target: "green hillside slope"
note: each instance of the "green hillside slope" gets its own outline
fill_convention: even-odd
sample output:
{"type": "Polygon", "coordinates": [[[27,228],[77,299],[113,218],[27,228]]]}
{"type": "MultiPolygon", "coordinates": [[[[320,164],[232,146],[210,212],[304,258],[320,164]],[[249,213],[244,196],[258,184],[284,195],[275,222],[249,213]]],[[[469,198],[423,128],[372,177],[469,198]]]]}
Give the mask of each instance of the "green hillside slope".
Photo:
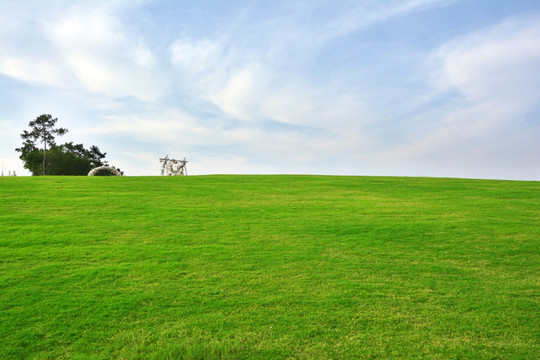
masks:
{"type": "Polygon", "coordinates": [[[0,177],[0,359],[358,359],[393,358],[430,359],[536,359],[540,349],[540,182],[525,182],[419,178],[297,176],[198,176],[190,177],[0,177]]]}

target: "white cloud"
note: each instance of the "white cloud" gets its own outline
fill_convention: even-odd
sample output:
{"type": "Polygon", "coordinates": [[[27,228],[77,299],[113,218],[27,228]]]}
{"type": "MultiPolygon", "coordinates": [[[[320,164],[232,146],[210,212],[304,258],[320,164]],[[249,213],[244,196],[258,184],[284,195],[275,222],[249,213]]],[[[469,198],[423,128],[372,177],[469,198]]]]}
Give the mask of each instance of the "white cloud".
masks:
{"type": "Polygon", "coordinates": [[[390,0],[388,1],[358,2],[354,2],[349,11],[328,24],[324,29],[324,38],[327,39],[345,35],[369,26],[375,23],[384,21],[430,6],[435,6],[439,4],[448,2],[448,0],[390,0]]]}
{"type": "Polygon", "coordinates": [[[365,124],[372,121],[366,98],[361,86],[344,90],[341,77],[317,83],[309,78],[313,75],[300,64],[311,61],[333,37],[345,35],[355,30],[441,1],[414,0],[355,4],[351,6],[329,6],[325,4],[310,5],[303,9],[304,3],[289,4],[294,10],[264,20],[257,27],[247,26],[245,32],[238,33],[236,28],[243,28],[244,23],[231,28],[220,29],[220,36],[212,38],[198,38],[180,37],[170,46],[171,62],[179,73],[178,81],[183,83],[200,97],[209,100],[228,116],[245,121],[254,122],[273,120],[283,123],[299,125],[346,133],[353,131],[360,132],[365,124]],[[324,26],[312,26],[312,16],[319,17],[324,26]],[[326,11],[328,7],[333,9],[330,14],[326,11]]]}
{"type": "Polygon", "coordinates": [[[93,125],[79,130],[85,133],[95,135],[120,135],[131,136],[141,141],[154,142],[167,142],[187,138],[195,132],[201,132],[201,128],[192,116],[177,109],[149,109],[142,113],[124,113],[121,115],[113,115],[105,116],[102,122],[97,126],[93,125]]]}
{"type": "Polygon", "coordinates": [[[122,25],[114,13],[114,8],[106,5],[96,7],[95,5],[88,6],[76,4],[59,13],[53,19],[47,19],[43,21],[43,29],[51,41],[61,47],[76,50],[91,50],[94,52],[108,52],[113,48],[121,46],[127,41],[126,37],[123,33],[122,25]]]}
{"type": "Polygon", "coordinates": [[[151,68],[157,65],[157,60],[155,56],[150,49],[146,46],[142,40],[139,40],[138,44],[132,49],[127,54],[132,58],[134,63],[138,66],[144,68],[151,68]]]}
{"type": "Polygon", "coordinates": [[[200,73],[210,71],[215,71],[216,67],[223,67],[224,56],[223,51],[223,42],[218,40],[208,39],[193,40],[185,38],[176,40],[170,45],[171,63],[185,71],[200,73]]]}
{"type": "Polygon", "coordinates": [[[540,16],[535,16],[508,19],[501,24],[483,31],[457,38],[442,46],[435,54],[434,61],[441,66],[436,79],[440,82],[440,86],[454,88],[472,101],[481,101],[496,98],[509,101],[526,101],[530,106],[530,101],[537,100],[540,93],[540,84],[537,80],[540,76],[540,16]]]}
{"type": "Polygon", "coordinates": [[[155,56],[141,39],[133,39],[132,35],[127,33],[115,12],[116,8],[107,6],[93,8],[89,10],[83,6],[73,8],[64,14],[62,19],[51,25],[48,37],[62,55],[68,67],[78,79],[85,89],[112,97],[119,97],[132,96],[148,102],[152,102],[165,94],[168,89],[168,84],[163,74],[158,68],[155,56]]]}
{"type": "Polygon", "coordinates": [[[504,168],[511,169],[519,163],[523,170],[528,165],[530,176],[537,176],[540,171],[535,154],[539,152],[540,134],[534,132],[535,128],[518,124],[532,116],[537,116],[540,110],[538,103],[540,98],[540,43],[540,17],[523,17],[509,19],[493,27],[453,39],[436,50],[431,59],[436,66],[434,77],[439,92],[455,91],[464,97],[460,100],[456,100],[438,108],[440,115],[422,122],[423,127],[416,127],[407,134],[405,143],[382,153],[381,158],[384,162],[405,163],[424,163],[426,167],[466,169],[464,173],[486,176],[499,177],[504,168]]]}
{"type": "Polygon", "coordinates": [[[84,89],[111,97],[123,97],[132,96],[147,102],[151,102],[157,99],[166,92],[168,85],[164,78],[158,73],[149,72],[145,69],[130,65],[120,61],[110,61],[110,59],[96,56],[90,53],[66,53],[66,62],[72,72],[77,78],[84,89]]]}
{"type": "Polygon", "coordinates": [[[20,80],[26,83],[43,86],[50,86],[62,88],[66,86],[60,69],[56,65],[46,61],[32,60],[20,57],[4,57],[0,59],[0,72],[6,75],[20,80]]]}
{"type": "Polygon", "coordinates": [[[75,90],[80,89],[110,97],[134,97],[147,102],[155,101],[168,92],[169,86],[166,71],[161,70],[156,57],[141,37],[133,34],[125,27],[119,14],[125,10],[121,3],[76,3],[65,6],[54,6],[44,8],[37,3],[29,3],[29,7],[35,10],[33,17],[25,18],[18,17],[15,25],[8,26],[15,32],[12,36],[27,37],[35,46],[25,46],[23,52],[20,45],[3,36],[4,54],[0,54],[0,72],[26,83],[75,90]],[[26,22],[23,27],[19,22],[26,22]]]}
{"type": "Polygon", "coordinates": [[[366,100],[362,94],[357,92],[344,92],[337,83],[316,84],[312,82],[307,82],[293,74],[279,74],[278,71],[261,64],[251,64],[230,74],[229,78],[215,86],[209,97],[212,102],[230,116],[247,121],[259,121],[272,120],[285,124],[290,124],[320,129],[333,133],[348,133],[353,130],[359,131],[365,124],[370,122],[366,100]]]}
{"type": "Polygon", "coordinates": [[[222,79],[214,82],[209,90],[209,99],[222,110],[229,115],[242,120],[257,120],[265,115],[258,112],[259,103],[263,100],[262,96],[268,96],[268,94],[264,94],[269,82],[268,74],[271,70],[257,64],[252,64],[231,73],[226,80],[222,79]]]}

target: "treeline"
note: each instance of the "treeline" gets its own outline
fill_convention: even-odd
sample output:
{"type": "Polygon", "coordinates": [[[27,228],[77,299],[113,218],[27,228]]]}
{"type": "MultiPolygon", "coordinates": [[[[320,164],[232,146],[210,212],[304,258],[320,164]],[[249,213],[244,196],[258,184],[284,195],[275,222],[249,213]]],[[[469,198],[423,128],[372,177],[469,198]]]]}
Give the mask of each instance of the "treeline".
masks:
{"type": "MultiPolygon", "coordinates": [[[[18,157],[23,161],[23,166],[27,169],[34,175],[87,175],[89,171],[97,167],[104,166],[112,166],[105,159],[106,153],[102,152],[97,146],[93,145],[87,150],[82,144],[76,144],[69,142],[59,145],[56,144],[55,135],[63,135],[69,131],[64,128],[54,128],[58,119],[47,114],[43,114],[29,123],[30,131],[24,130],[20,137],[24,140],[22,147],[15,149],[22,154],[18,157]],[[39,142],[44,146],[38,147],[39,142]]],[[[101,171],[96,175],[112,175],[112,173],[105,171],[101,171]]],[[[122,175],[123,173],[120,169],[116,168],[122,175]]]]}

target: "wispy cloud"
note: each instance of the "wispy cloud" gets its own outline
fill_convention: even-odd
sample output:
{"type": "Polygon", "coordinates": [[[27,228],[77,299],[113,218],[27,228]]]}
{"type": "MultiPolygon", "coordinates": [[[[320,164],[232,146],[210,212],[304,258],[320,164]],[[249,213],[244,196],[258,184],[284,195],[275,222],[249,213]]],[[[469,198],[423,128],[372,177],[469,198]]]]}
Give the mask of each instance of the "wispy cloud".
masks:
{"type": "MultiPolygon", "coordinates": [[[[52,7],[48,9],[37,7],[35,17],[26,18],[27,24],[31,29],[28,33],[32,44],[40,43],[36,48],[29,47],[23,52],[18,51],[19,45],[12,43],[4,44],[7,53],[13,55],[0,58],[0,72],[28,83],[60,88],[79,89],[112,97],[122,97],[131,96],[150,102],[157,99],[167,91],[166,77],[158,67],[158,61],[146,44],[139,38],[135,38],[127,31],[117,13],[124,8],[117,3],[91,3],[69,3],[64,7],[52,7]]],[[[26,31],[19,27],[19,31],[26,31]]]]}
{"type": "Polygon", "coordinates": [[[507,19],[502,23],[486,30],[459,37],[443,45],[434,55],[434,61],[441,65],[437,78],[441,87],[453,89],[464,95],[471,101],[478,101],[498,99],[509,101],[530,102],[538,99],[540,92],[540,84],[537,80],[540,74],[540,15],[507,19]]]}
{"type": "Polygon", "coordinates": [[[425,9],[427,8],[451,2],[447,0],[390,0],[386,1],[352,2],[348,11],[326,25],[323,33],[325,39],[330,39],[335,37],[344,36],[362,29],[379,22],[387,21],[393,18],[406,15],[411,12],[425,9]]]}
{"type": "MultiPolygon", "coordinates": [[[[469,164],[468,171],[474,174],[479,168],[483,171],[490,167],[498,171],[502,168],[512,169],[518,164],[535,164],[540,144],[540,127],[536,120],[540,95],[540,84],[537,80],[540,76],[540,15],[506,19],[501,23],[486,29],[455,38],[439,47],[432,53],[433,77],[437,97],[450,94],[453,101],[439,107],[441,114],[431,119],[428,126],[418,129],[418,134],[410,133],[406,143],[385,153],[384,158],[412,162],[422,158],[432,166],[434,161],[454,167],[460,163],[469,164]],[[516,132],[520,128],[524,130],[516,132]]],[[[540,169],[538,164],[530,168],[532,176],[538,176],[540,169]]]]}

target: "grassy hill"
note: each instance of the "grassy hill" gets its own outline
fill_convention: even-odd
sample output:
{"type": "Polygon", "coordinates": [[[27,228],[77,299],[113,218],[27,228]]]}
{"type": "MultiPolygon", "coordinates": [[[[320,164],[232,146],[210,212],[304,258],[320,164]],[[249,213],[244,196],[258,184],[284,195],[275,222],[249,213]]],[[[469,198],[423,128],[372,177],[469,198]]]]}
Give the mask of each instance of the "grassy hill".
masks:
{"type": "Polygon", "coordinates": [[[379,358],[470,359],[536,359],[540,350],[540,182],[526,182],[417,178],[294,176],[200,176],[192,177],[0,177],[0,359],[328,359],[379,358]]]}

